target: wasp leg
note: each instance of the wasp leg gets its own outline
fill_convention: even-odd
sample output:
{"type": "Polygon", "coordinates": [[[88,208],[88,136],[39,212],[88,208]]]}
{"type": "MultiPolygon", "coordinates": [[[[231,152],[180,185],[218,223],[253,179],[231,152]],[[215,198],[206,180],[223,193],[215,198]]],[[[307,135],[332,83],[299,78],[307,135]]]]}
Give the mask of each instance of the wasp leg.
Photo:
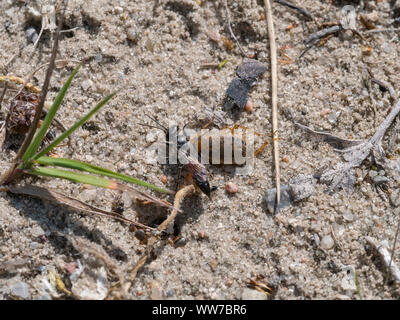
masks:
{"type": "Polygon", "coordinates": [[[265,146],[266,148],[269,144],[268,140],[267,142],[264,142],[254,153],[254,157],[255,157],[265,149],[265,146]]]}

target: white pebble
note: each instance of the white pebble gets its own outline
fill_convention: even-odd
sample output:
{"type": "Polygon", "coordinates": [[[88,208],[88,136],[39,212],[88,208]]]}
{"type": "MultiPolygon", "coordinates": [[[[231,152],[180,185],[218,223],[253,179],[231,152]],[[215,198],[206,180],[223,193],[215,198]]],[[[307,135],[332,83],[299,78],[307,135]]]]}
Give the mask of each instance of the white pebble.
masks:
{"type": "Polygon", "coordinates": [[[332,248],[334,246],[334,242],[333,238],[329,235],[324,236],[321,240],[321,246],[322,248],[327,250],[332,248]]]}
{"type": "Polygon", "coordinates": [[[344,221],[345,220],[349,222],[353,221],[354,219],[354,215],[349,211],[345,211],[343,214],[344,221]]]}
{"type": "Polygon", "coordinates": [[[268,298],[269,297],[265,294],[256,290],[251,289],[247,288],[244,288],[243,290],[241,299],[244,300],[267,300],[268,298]]]}
{"type": "Polygon", "coordinates": [[[98,192],[97,191],[96,189],[85,189],[79,196],[80,200],[83,201],[94,201],[97,197],[98,192]]]}
{"type": "Polygon", "coordinates": [[[83,81],[81,84],[82,89],[86,91],[87,90],[92,87],[93,83],[90,79],[86,79],[88,80],[83,81]]]}
{"type": "Polygon", "coordinates": [[[11,289],[13,295],[17,296],[23,299],[27,299],[29,296],[29,290],[27,284],[24,282],[18,282],[14,284],[11,289]]]}

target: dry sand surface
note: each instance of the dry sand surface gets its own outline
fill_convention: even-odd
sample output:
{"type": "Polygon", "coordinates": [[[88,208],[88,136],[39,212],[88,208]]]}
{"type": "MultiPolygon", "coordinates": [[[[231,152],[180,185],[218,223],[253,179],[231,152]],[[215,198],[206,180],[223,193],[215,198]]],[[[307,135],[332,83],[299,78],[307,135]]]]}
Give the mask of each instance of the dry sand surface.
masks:
{"type": "MultiPolygon", "coordinates": [[[[390,252],[394,240],[400,213],[400,160],[399,117],[386,134],[382,143],[390,165],[378,166],[370,156],[354,171],[354,182],[349,189],[328,193],[326,185],[317,183],[311,196],[273,214],[269,213],[264,199],[267,190],[275,186],[272,143],[258,155],[251,175],[237,175],[225,167],[208,166],[211,184],[218,187],[210,199],[200,193],[186,198],[175,225],[187,242],[184,246],[174,246],[166,239],[160,241],[128,291],[126,299],[400,299],[399,281],[389,274],[380,254],[368,240],[386,241],[390,252]],[[272,288],[270,295],[248,288],[251,279],[272,288]],[[225,186],[230,181],[238,187],[237,193],[227,193],[225,186]]],[[[57,59],[72,60],[55,70],[51,80],[48,101],[54,97],[78,61],[90,58],[73,81],[57,117],[67,128],[109,93],[119,90],[117,95],[87,124],[73,135],[70,144],[56,149],[56,154],[100,165],[163,186],[163,175],[167,178],[166,187],[174,189],[177,177],[176,169],[157,163],[154,148],[160,130],[139,125],[150,121],[145,115],[199,129],[207,122],[208,111],[221,115],[226,125],[240,124],[261,133],[260,142],[271,141],[270,60],[268,35],[263,0],[228,0],[233,31],[244,51],[269,67],[249,94],[255,110],[234,115],[223,110],[225,92],[244,58],[234,40],[231,50],[224,1],[201,0],[115,1],[91,1],[69,0],[63,29],[77,28],[62,34],[57,59]],[[225,58],[229,61],[221,68],[201,69],[203,63],[221,63],[225,58]]],[[[282,185],[300,174],[315,174],[342,161],[342,156],[326,143],[316,142],[295,126],[288,115],[316,130],[349,139],[366,139],[373,135],[394,104],[389,92],[372,83],[368,68],[375,78],[389,84],[398,95],[400,79],[400,32],[372,33],[361,37],[349,31],[340,32],[321,45],[314,46],[299,59],[307,37],[318,30],[317,24],[298,12],[273,1],[272,5],[278,51],[280,161],[282,185]],[[279,50],[297,61],[292,64],[279,50]]],[[[125,223],[81,213],[56,204],[29,197],[0,192],[0,299],[103,299],[119,278],[123,282],[146,249],[125,223]]],[[[41,1],[1,0],[0,5],[0,75],[12,75],[24,78],[39,66],[49,61],[52,43],[50,30],[45,30],[34,52],[25,30],[33,26],[39,34],[42,21],[41,1]]],[[[367,29],[360,19],[360,13],[377,28],[394,28],[395,8],[400,8],[400,1],[381,0],[337,1],[296,0],[291,1],[313,13],[318,22],[339,21],[343,16],[342,8],[346,3],[355,5],[357,31],[364,33],[367,29]]],[[[116,192],[53,179],[27,177],[20,182],[49,187],[103,209],[110,210],[116,192]]],[[[125,207],[124,216],[148,224],[158,224],[170,213],[167,209],[154,206],[137,206],[127,194],[122,195],[125,207]]],[[[5,151],[0,153],[0,171],[4,171],[16,153],[15,141],[10,140],[5,151]]],[[[39,87],[43,83],[46,68],[41,68],[30,81],[39,87]]],[[[392,266],[400,265],[400,245],[393,254],[392,266]]],[[[1,109],[0,124],[4,122],[8,93],[1,109]]],[[[173,197],[152,193],[171,202],[173,197]]]]}

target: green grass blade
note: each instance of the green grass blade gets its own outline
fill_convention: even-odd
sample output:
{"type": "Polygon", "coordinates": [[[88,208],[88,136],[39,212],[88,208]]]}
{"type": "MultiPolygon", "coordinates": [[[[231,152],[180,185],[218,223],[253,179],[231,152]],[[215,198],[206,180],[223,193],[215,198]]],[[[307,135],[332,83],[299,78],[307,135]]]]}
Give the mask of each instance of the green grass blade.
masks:
{"type": "Polygon", "coordinates": [[[73,78],[78,71],[81,65],[78,65],[73,71],[66,82],[62,87],[60,91],[55,99],[44,120],[41,126],[33,139],[31,143],[28,147],[22,158],[25,167],[31,166],[29,160],[37,151],[50,125],[54,118],[56,113],[61,105],[63,99],[71,83],[73,78]]]}
{"type": "Polygon", "coordinates": [[[81,126],[88,120],[106,104],[116,93],[112,93],[103,100],[97,105],[94,108],[78,121],[54,140],[51,143],[29,159],[29,161],[33,161],[46,154],[49,152],[81,126]]]}
{"type": "Polygon", "coordinates": [[[111,189],[116,189],[116,182],[105,178],[83,174],[84,173],[79,173],[53,168],[37,167],[30,169],[24,170],[25,173],[34,175],[51,177],[65,179],[74,182],[82,183],[104,188],[111,189]]]}
{"type": "Polygon", "coordinates": [[[117,179],[127,182],[142,186],[158,192],[167,193],[171,194],[171,191],[154,185],[138,179],[97,166],[87,163],[75,160],[62,158],[56,158],[43,156],[34,161],[41,165],[51,166],[55,166],[78,170],[96,174],[106,176],[117,179]]]}

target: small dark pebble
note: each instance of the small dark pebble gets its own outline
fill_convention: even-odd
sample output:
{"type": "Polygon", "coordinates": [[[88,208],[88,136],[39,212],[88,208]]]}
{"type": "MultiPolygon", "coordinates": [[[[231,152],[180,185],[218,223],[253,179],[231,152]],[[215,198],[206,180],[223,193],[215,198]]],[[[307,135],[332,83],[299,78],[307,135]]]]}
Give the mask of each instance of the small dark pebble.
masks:
{"type": "Polygon", "coordinates": [[[38,34],[34,27],[28,27],[25,31],[25,33],[27,37],[30,41],[30,42],[34,43],[36,42],[38,38],[38,34]]]}
{"type": "Polygon", "coordinates": [[[138,229],[137,231],[136,229],[135,236],[139,241],[144,241],[146,239],[146,235],[144,231],[142,229],[138,229]]]}
{"type": "Polygon", "coordinates": [[[164,296],[167,297],[171,297],[175,295],[175,293],[174,289],[167,289],[169,290],[164,290],[163,293],[164,296]]]}
{"type": "MultiPolygon", "coordinates": [[[[287,185],[281,185],[281,192],[280,203],[277,209],[277,213],[280,209],[288,207],[292,204],[292,200],[291,196],[289,192],[289,186],[287,185]]],[[[267,190],[266,194],[264,199],[265,199],[269,213],[273,214],[275,212],[274,207],[275,209],[276,192],[276,188],[272,188],[272,189],[267,190]]]]}
{"type": "Polygon", "coordinates": [[[341,270],[341,268],[336,265],[333,261],[329,261],[327,264],[328,270],[332,272],[334,274],[336,274],[340,272],[341,270]]]}

